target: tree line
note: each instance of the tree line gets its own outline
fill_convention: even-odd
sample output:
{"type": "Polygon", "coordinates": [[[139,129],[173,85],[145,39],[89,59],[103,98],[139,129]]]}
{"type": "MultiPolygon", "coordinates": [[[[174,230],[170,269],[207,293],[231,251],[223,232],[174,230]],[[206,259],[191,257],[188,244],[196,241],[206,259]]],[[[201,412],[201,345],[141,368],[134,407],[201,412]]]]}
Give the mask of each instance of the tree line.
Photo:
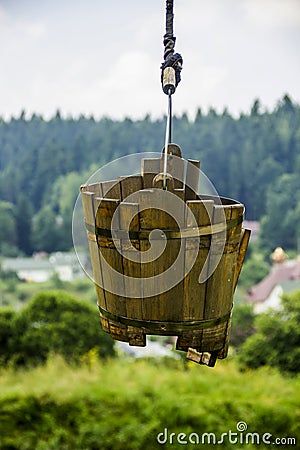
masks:
{"type": "MultiPolygon", "coordinates": [[[[7,121],[0,119],[0,254],[30,254],[35,251],[47,251],[66,250],[72,247],[71,222],[74,203],[79,191],[79,187],[95,169],[114,159],[131,153],[151,151],[161,151],[164,141],[165,117],[153,121],[148,115],[142,120],[132,120],[128,118],[118,121],[107,118],[96,120],[92,117],[62,118],[59,112],[51,119],[47,121],[35,114],[27,120],[24,110],[20,116],[7,121]]],[[[300,163],[300,107],[286,94],[272,111],[263,110],[259,100],[254,100],[250,113],[234,118],[226,109],[220,114],[212,108],[205,114],[199,108],[193,121],[185,114],[173,120],[174,141],[181,146],[185,158],[200,159],[202,169],[213,183],[220,195],[237,199],[246,205],[246,219],[261,221],[261,245],[269,250],[278,245],[295,250],[300,237],[300,181],[299,177],[300,163]]]]}

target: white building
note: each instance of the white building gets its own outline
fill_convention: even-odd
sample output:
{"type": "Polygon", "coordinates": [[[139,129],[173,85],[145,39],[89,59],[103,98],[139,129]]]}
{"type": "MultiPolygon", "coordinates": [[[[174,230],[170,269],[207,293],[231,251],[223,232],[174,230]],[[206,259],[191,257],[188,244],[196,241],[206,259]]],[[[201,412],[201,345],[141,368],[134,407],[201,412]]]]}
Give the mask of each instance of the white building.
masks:
{"type": "MultiPolygon", "coordinates": [[[[48,280],[55,274],[63,281],[71,281],[75,278],[84,276],[84,273],[79,263],[75,253],[57,252],[48,256],[42,255],[38,255],[30,257],[4,258],[1,262],[2,271],[11,271],[16,273],[19,279],[25,281],[44,282],[48,280]]],[[[81,256],[80,261],[85,260],[81,256]]]]}

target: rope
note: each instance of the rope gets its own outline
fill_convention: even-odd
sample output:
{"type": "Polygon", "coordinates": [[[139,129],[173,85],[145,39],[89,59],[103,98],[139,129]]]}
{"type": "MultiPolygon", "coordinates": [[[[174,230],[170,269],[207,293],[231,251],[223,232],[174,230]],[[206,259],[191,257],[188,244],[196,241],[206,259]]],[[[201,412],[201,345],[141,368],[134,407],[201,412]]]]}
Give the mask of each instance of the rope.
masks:
{"type": "Polygon", "coordinates": [[[166,129],[165,142],[164,167],[163,168],[163,189],[167,190],[167,170],[168,150],[168,146],[171,142],[172,132],[172,95],[175,91],[181,79],[181,75],[180,74],[182,69],[183,59],[179,53],[174,53],[176,38],[173,34],[173,21],[174,17],[173,12],[173,0],[166,0],[166,32],[164,36],[164,61],[161,65],[161,79],[163,92],[168,95],[168,112],[166,129]]]}
{"type": "Polygon", "coordinates": [[[177,38],[173,36],[173,21],[174,17],[173,10],[173,0],[167,0],[166,3],[166,33],[164,37],[164,44],[165,48],[164,55],[164,60],[167,60],[172,54],[173,56],[176,39],[177,38]]]}
{"type": "Polygon", "coordinates": [[[166,31],[163,42],[164,46],[164,61],[161,65],[161,81],[163,86],[163,90],[165,94],[169,95],[169,91],[171,88],[171,94],[175,93],[175,90],[181,79],[181,73],[183,62],[182,56],[178,53],[174,53],[176,38],[173,34],[173,21],[174,17],[173,12],[173,0],[166,0],[166,31]],[[173,87],[169,85],[165,86],[164,83],[164,70],[168,67],[172,67],[175,72],[175,84],[173,87]]]}

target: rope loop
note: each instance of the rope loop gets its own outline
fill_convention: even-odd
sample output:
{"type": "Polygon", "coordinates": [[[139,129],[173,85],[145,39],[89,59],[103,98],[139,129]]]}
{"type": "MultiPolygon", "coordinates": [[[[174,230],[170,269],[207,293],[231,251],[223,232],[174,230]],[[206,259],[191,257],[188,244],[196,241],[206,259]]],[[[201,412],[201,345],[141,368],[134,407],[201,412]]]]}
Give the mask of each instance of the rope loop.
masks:
{"type": "Polygon", "coordinates": [[[176,38],[173,34],[173,21],[174,17],[173,10],[173,0],[166,0],[166,31],[163,42],[164,46],[164,60],[161,66],[161,77],[162,87],[165,94],[174,93],[176,88],[181,80],[181,73],[183,62],[182,56],[178,53],[174,53],[176,38]],[[169,72],[166,76],[165,69],[168,68],[172,68],[174,71],[174,77],[169,72]]]}

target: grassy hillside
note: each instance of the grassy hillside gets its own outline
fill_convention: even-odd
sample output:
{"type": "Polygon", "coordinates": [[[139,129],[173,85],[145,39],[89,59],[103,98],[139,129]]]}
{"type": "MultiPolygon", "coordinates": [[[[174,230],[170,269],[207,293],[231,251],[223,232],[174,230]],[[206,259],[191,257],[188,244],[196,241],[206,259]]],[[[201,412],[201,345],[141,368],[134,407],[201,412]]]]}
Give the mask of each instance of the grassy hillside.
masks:
{"type": "MultiPolygon", "coordinates": [[[[232,361],[219,362],[215,370],[193,364],[184,367],[180,362],[166,362],[118,359],[106,362],[99,362],[90,351],[81,367],[70,367],[58,357],[51,358],[46,366],[24,371],[3,370],[0,375],[0,449],[14,450],[56,450],[71,449],[152,450],[156,448],[182,448],[183,444],[177,443],[178,433],[185,433],[187,437],[179,436],[179,440],[191,439],[194,443],[199,436],[201,448],[209,448],[213,445],[207,443],[208,436],[204,436],[205,444],[201,445],[202,433],[214,433],[219,441],[222,433],[237,432],[237,422],[247,422],[247,431],[237,433],[238,442],[235,446],[226,434],[222,443],[215,446],[222,448],[257,448],[257,445],[245,444],[247,433],[258,433],[261,440],[263,433],[270,433],[273,437],[266,437],[273,442],[278,438],[294,437],[300,440],[300,378],[288,379],[269,369],[240,373],[232,361]],[[157,444],[157,437],[166,427],[168,431],[168,444],[157,444]],[[176,433],[171,438],[169,433],[176,433]]],[[[184,448],[194,448],[198,446],[188,443],[184,448]]],[[[259,448],[270,448],[270,445],[261,443],[259,448]]],[[[159,437],[164,441],[164,434],[159,437]]]]}

